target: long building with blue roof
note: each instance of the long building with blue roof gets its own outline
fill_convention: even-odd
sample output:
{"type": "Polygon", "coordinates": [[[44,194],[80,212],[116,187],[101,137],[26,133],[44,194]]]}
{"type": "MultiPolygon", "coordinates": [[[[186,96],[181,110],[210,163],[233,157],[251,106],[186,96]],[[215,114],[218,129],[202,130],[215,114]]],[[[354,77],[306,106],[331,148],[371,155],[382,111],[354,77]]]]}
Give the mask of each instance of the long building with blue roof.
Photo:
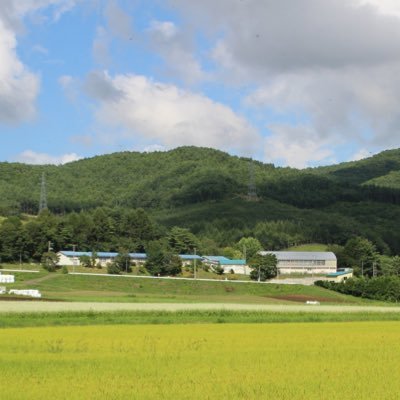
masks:
{"type": "MultiPolygon", "coordinates": [[[[81,257],[84,256],[92,257],[93,252],[67,251],[63,250],[57,253],[59,258],[58,265],[63,266],[79,266],[81,257]]],[[[115,252],[96,252],[96,263],[97,263],[104,267],[109,263],[113,262],[119,253],[115,252]]],[[[145,262],[147,258],[146,253],[129,253],[132,262],[141,264],[145,262]]],[[[181,258],[183,264],[187,264],[193,262],[194,260],[199,261],[203,259],[197,255],[191,255],[183,254],[178,256],[181,258]]]]}

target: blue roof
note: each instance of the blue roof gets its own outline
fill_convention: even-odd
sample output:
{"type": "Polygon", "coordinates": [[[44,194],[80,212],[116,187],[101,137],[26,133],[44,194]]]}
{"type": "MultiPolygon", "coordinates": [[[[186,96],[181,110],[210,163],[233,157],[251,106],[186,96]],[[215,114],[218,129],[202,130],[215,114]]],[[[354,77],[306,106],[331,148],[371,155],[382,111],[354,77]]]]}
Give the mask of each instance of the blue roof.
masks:
{"type": "Polygon", "coordinates": [[[130,257],[136,259],[146,259],[147,257],[146,253],[129,253],[130,257]]]}
{"type": "MultiPolygon", "coordinates": [[[[61,251],[59,252],[65,255],[65,256],[72,257],[92,256],[92,252],[66,251],[61,251]]],[[[98,258],[115,258],[119,253],[115,252],[96,252],[98,258]]],[[[148,256],[144,253],[129,253],[129,254],[131,258],[140,259],[146,259],[148,256]]]]}
{"type": "Polygon", "coordinates": [[[203,256],[203,259],[207,259],[206,260],[219,262],[229,260],[229,258],[222,256],[203,256]]]}
{"type": "Polygon", "coordinates": [[[329,277],[335,277],[345,275],[352,273],[352,271],[339,271],[331,273],[330,273],[325,276],[329,277]]]}
{"type": "MultiPolygon", "coordinates": [[[[65,255],[65,256],[72,257],[92,256],[92,252],[66,251],[61,251],[59,252],[65,255]]],[[[114,252],[97,252],[98,259],[99,258],[115,258],[120,253],[114,252]]],[[[178,256],[183,260],[200,260],[203,258],[198,255],[182,254],[178,256]]],[[[133,259],[147,259],[147,257],[146,253],[129,253],[130,257],[133,259]]]]}
{"type": "Polygon", "coordinates": [[[222,260],[220,261],[220,265],[238,265],[242,266],[246,265],[246,260],[236,259],[237,260],[233,260],[227,259],[229,260],[222,260]]]}
{"type": "Polygon", "coordinates": [[[202,257],[198,255],[194,255],[180,254],[179,257],[183,260],[194,260],[194,259],[198,260],[202,260],[202,257]]]}

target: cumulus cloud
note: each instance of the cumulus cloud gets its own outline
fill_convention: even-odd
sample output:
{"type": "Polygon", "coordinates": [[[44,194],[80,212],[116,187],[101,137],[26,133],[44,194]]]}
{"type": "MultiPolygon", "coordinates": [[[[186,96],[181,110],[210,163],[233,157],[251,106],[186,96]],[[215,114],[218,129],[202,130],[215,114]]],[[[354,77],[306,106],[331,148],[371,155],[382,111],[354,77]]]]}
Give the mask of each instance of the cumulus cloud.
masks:
{"type": "Polygon", "coordinates": [[[122,136],[138,143],[148,145],[156,143],[160,146],[171,148],[182,145],[193,145],[218,148],[249,154],[261,144],[261,138],[256,130],[248,123],[246,119],[236,114],[233,110],[202,95],[189,91],[182,90],[173,85],[156,82],[139,75],[118,75],[113,78],[106,73],[101,74],[96,73],[89,76],[85,86],[87,90],[98,103],[96,115],[98,122],[105,126],[114,127],[114,140],[122,136]]]}
{"type": "Polygon", "coordinates": [[[109,49],[111,41],[111,39],[107,31],[103,26],[99,26],[96,31],[96,35],[92,46],[92,50],[93,56],[95,60],[98,64],[106,66],[111,63],[111,57],[109,49]]]}
{"type": "MultiPolygon", "coordinates": [[[[68,0],[3,0],[0,9],[0,119],[0,123],[16,124],[31,119],[35,114],[35,101],[39,92],[40,82],[38,75],[30,71],[19,58],[17,52],[17,36],[22,30],[22,22],[24,17],[30,13],[36,12],[41,9],[52,5],[55,12],[63,13],[63,7],[67,2],[72,7],[72,2],[68,0]]],[[[40,48],[42,52],[46,49],[40,48]]],[[[39,50],[38,46],[35,51],[39,50]]]]}
{"type": "Polygon", "coordinates": [[[150,25],[147,31],[150,39],[150,44],[155,51],[162,56],[166,64],[166,68],[165,73],[169,75],[180,79],[190,85],[198,83],[208,79],[208,76],[203,69],[200,63],[194,55],[193,46],[189,35],[179,29],[175,23],[171,21],[163,21],[153,20],[150,25]]]}
{"type": "Polygon", "coordinates": [[[133,25],[131,18],[118,4],[117,1],[109,1],[106,5],[104,12],[107,22],[107,24],[112,34],[122,39],[127,40],[131,39],[134,36],[133,25]]]}
{"type": "Polygon", "coordinates": [[[356,161],[367,158],[372,156],[371,152],[370,152],[366,149],[361,149],[355,153],[350,157],[349,161],[356,161]]]}
{"type": "Polygon", "coordinates": [[[36,152],[31,150],[26,150],[15,157],[15,161],[28,164],[42,165],[47,164],[57,164],[55,165],[63,164],[79,160],[81,157],[74,153],[69,153],[57,156],[50,155],[45,153],[36,152]]]}
{"type": "Polygon", "coordinates": [[[307,126],[301,125],[295,126],[282,124],[270,125],[271,135],[265,139],[265,160],[273,162],[279,161],[283,161],[285,165],[297,168],[304,168],[309,166],[310,161],[319,162],[328,160],[334,163],[334,153],[332,149],[333,142],[329,139],[321,140],[313,129],[307,126]]]}
{"type": "MultiPolygon", "coordinates": [[[[227,82],[246,87],[250,85],[256,88],[246,99],[245,104],[269,115],[273,115],[286,123],[281,124],[278,134],[271,131],[272,147],[278,151],[301,131],[305,140],[308,136],[320,149],[310,152],[304,147],[299,146],[298,151],[311,156],[310,161],[320,162],[320,153],[330,157],[324,149],[328,140],[333,145],[347,141],[360,148],[380,149],[400,146],[398,131],[400,120],[400,81],[398,72],[400,67],[400,7],[397,1],[385,0],[310,0],[284,1],[266,0],[218,1],[204,0],[200,2],[181,0],[169,0],[185,17],[190,19],[195,28],[208,30],[209,35],[214,35],[216,42],[211,55],[215,61],[220,78],[227,82]]],[[[288,156],[283,161],[290,163],[293,156],[288,156]]],[[[296,164],[302,164],[300,159],[296,164]]]]}

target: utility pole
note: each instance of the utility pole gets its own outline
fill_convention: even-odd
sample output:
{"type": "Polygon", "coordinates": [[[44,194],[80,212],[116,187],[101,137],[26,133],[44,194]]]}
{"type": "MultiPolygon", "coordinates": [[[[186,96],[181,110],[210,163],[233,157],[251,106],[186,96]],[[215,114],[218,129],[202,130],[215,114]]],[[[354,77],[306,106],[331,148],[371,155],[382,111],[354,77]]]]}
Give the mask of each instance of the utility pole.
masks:
{"type": "Polygon", "coordinates": [[[51,252],[53,250],[52,243],[51,241],[48,241],[48,252],[51,252]]]}
{"type": "Polygon", "coordinates": [[[194,279],[197,279],[197,271],[196,256],[196,248],[194,248],[194,257],[195,255],[194,260],[194,279]]]}

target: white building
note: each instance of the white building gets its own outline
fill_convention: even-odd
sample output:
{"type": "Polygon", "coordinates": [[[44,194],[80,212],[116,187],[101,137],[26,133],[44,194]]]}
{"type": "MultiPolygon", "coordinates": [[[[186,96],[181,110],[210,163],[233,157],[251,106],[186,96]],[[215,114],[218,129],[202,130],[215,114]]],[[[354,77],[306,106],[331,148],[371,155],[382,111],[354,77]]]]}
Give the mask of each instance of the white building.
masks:
{"type": "MultiPolygon", "coordinates": [[[[58,259],[57,265],[62,266],[80,266],[80,260],[82,256],[92,257],[92,252],[65,251],[61,251],[57,253],[58,259]]],[[[118,253],[114,252],[97,252],[96,263],[101,265],[103,267],[107,266],[107,264],[113,262],[116,257],[117,257],[118,253]]],[[[144,263],[147,257],[145,253],[129,253],[132,263],[144,263]]]]}
{"type": "Polygon", "coordinates": [[[343,282],[353,277],[353,269],[348,268],[346,269],[340,270],[336,272],[334,272],[327,274],[327,280],[337,283],[343,282]]]}
{"type": "Polygon", "coordinates": [[[280,251],[263,251],[258,254],[264,255],[273,254],[277,257],[278,262],[277,266],[279,274],[289,274],[293,273],[312,274],[327,274],[337,272],[337,258],[333,252],[302,252],[280,251]]]}
{"type": "Polygon", "coordinates": [[[240,259],[233,260],[223,256],[203,256],[203,263],[207,264],[212,268],[219,266],[224,269],[224,273],[231,273],[232,271],[236,274],[240,274],[249,275],[251,270],[246,263],[246,260],[240,259]]]}
{"type": "MultiPolygon", "coordinates": [[[[92,252],[65,251],[61,251],[57,253],[58,257],[58,261],[57,265],[62,266],[80,266],[80,260],[82,256],[92,257],[92,252]]],[[[110,263],[119,255],[115,252],[97,252],[96,263],[101,265],[102,267],[106,267],[110,263]]],[[[132,263],[141,264],[145,263],[147,256],[145,253],[129,253],[130,258],[132,263]]],[[[179,255],[182,261],[182,265],[187,265],[191,264],[195,260],[202,261],[201,257],[197,255],[179,255]]]]}

